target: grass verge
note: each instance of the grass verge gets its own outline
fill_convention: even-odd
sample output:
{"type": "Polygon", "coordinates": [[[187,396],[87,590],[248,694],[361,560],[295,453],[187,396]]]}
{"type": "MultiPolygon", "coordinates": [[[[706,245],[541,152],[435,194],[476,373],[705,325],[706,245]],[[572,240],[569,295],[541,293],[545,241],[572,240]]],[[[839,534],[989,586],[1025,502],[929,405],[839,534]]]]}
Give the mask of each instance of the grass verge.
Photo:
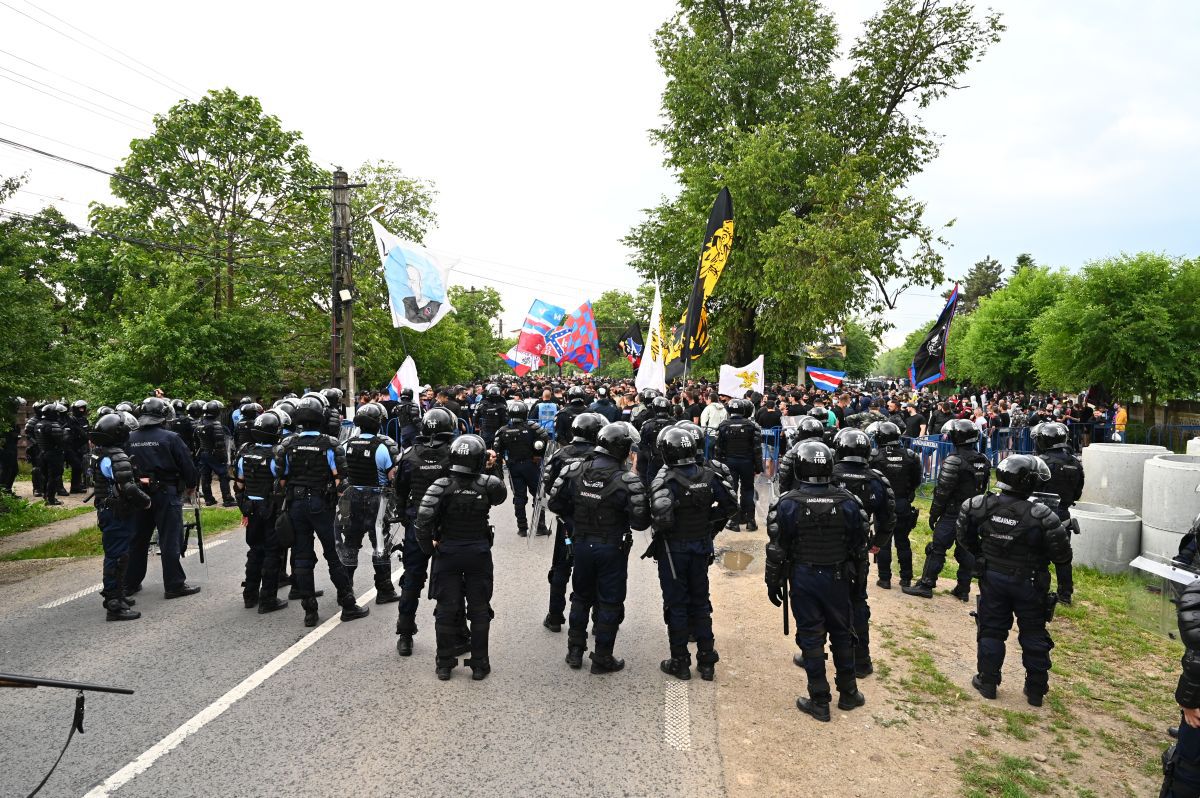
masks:
{"type": "Polygon", "coordinates": [[[0,492],[0,538],[20,533],[53,522],[85,514],[93,511],[90,506],[70,508],[62,507],[50,507],[40,502],[31,503],[21,498],[0,492]]]}
{"type": "MultiPolygon", "coordinates": [[[[73,534],[1,556],[0,561],[96,556],[104,554],[99,526],[89,526],[73,534]]],[[[240,523],[241,513],[235,508],[214,508],[203,508],[201,515],[203,528],[210,532],[229,528],[240,523]]]]}

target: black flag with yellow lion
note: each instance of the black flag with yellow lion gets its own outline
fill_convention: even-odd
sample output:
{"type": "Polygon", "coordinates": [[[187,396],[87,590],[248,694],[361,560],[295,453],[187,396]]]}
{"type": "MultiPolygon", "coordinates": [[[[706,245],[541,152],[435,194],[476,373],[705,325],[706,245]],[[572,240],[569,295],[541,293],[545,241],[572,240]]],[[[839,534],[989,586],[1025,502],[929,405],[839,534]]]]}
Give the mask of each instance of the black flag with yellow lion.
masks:
{"type": "Polygon", "coordinates": [[[707,314],[705,305],[725,267],[730,253],[734,232],[732,200],[728,188],[721,188],[710,213],[696,275],[688,306],[678,325],[672,331],[672,338],[666,365],[666,379],[674,379],[684,372],[684,364],[698,359],[710,345],[707,314]]]}

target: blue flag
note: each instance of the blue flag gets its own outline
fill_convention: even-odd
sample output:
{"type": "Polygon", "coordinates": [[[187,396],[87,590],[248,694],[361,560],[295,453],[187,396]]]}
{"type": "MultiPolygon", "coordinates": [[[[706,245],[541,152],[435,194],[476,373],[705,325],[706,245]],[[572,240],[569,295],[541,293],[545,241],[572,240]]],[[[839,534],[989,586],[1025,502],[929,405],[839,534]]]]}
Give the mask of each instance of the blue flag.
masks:
{"type": "Polygon", "coordinates": [[[373,219],[371,221],[383,266],[384,275],[389,294],[389,305],[394,326],[424,331],[434,326],[449,312],[453,312],[447,293],[447,272],[431,253],[422,246],[395,236],[373,219]]]}

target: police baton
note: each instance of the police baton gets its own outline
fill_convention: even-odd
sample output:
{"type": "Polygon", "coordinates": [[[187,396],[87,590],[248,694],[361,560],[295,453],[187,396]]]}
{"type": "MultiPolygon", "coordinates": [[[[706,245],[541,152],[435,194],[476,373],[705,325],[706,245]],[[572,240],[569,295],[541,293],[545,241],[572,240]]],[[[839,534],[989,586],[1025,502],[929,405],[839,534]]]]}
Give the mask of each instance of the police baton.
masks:
{"type": "Polygon", "coordinates": [[[785,578],[782,582],[782,598],[783,620],[783,628],[785,636],[790,636],[789,617],[788,584],[788,578],[785,578]]]}

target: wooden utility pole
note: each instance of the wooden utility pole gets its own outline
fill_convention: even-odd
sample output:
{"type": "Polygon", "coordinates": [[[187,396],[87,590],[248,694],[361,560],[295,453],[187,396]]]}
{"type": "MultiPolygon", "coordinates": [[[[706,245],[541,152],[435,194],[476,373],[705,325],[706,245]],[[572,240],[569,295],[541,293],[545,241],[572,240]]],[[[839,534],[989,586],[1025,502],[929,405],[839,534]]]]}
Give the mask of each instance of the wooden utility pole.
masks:
{"type": "Polygon", "coordinates": [[[333,185],[309,187],[313,190],[331,190],[332,257],[331,264],[331,289],[330,386],[345,390],[347,406],[352,408],[356,391],[353,355],[353,314],[354,286],[352,268],[350,189],[366,186],[363,184],[348,184],[348,173],[339,168],[333,171],[333,185]],[[343,366],[347,377],[343,383],[343,366]]]}

